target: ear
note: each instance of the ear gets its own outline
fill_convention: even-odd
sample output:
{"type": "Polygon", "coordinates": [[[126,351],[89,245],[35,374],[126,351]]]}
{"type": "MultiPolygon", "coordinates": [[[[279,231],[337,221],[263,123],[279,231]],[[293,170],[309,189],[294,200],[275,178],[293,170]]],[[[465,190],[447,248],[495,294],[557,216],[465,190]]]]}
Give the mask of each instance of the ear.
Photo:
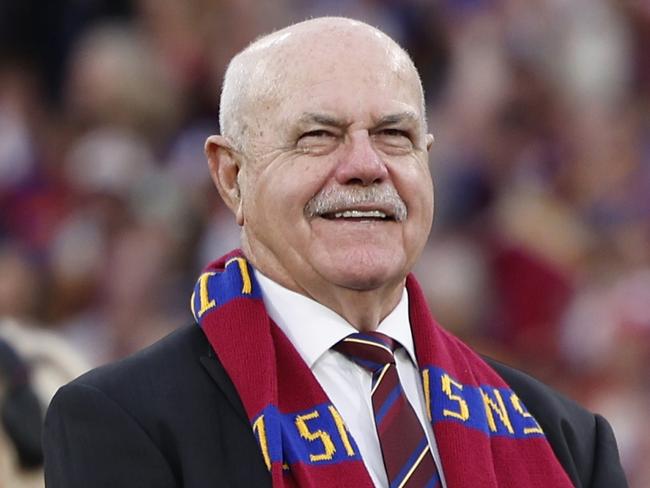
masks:
{"type": "Polygon", "coordinates": [[[239,154],[234,150],[226,138],[220,135],[211,135],[206,141],[204,149],[208,161],[210,173],[213,181],[222,199],[235,215],[238,225],[243,225],[243,215],[241,195],[238,176],[241,168],[241,163],[239,154]]]}
{"type": "Polygon", "coordinates": [[[427,151],[430,151],[434,141],[434,136],[431,134],[426,134],[425,138],[426,146],[427,151]]]}

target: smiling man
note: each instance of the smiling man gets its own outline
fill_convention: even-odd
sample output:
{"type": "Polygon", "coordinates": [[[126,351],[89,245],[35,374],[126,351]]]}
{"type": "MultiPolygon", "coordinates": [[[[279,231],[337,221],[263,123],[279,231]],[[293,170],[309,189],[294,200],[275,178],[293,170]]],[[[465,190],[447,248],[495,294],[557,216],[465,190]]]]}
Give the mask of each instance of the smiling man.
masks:
{"type": "Polygon", "coordinates": [[[356,328],[371,330],[395,307],[401,296],[404,280],[426,242],[433,216],[433,194],[427,152],[434,138],[425,132],[423,95],[418,75],[409,57],[386,36],[358,23],[336,20],[304,22],[259,40],[231,62],[224,85],[220,118],[222,135],[209,137],[206,147],[214,182],[242,228],[242,249],[249,262],[259,271],[286,288],[309,297],[338,313],[356,328]]]}
{"type": "Polygon", "coordinates": [[[225,76],[220,107],[221,134],[208,137],[205,148],[213,181],[241,227],[242,247],[209,265],[198,280],[190,302],[197,324],[181,329],[132,358],[90,372],[60,390],[49,409],[45,433],[46,481],[49,487],[345,486],[350,487],[626,487],[611,429],[605,421],[520,372],[480,357],[443,329],[432,318],[416,280],[409,273],[426,243],[433,217],[433,188],[427,160],[434,139],[427,131],[421,82],[409,56],[385,34],[363,23],[341,18],[321,18],[299,23],[259,39],[233,59],[225,76]]]}

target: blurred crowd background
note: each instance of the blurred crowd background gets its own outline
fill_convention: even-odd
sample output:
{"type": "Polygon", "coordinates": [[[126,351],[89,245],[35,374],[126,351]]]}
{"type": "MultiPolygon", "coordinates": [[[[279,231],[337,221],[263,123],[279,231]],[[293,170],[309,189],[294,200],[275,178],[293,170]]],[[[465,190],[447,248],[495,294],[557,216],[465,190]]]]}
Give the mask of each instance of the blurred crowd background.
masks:
{"type": "Polygon", "coordinates": [[[650,250],[650,2],[646,0],[192,0],[3,0],[0,4],[0,312],[0,335],[26,335],[18,349],[47,376],[55,359],[43,370],[43,356],[59,356],[58,371],[39,392],[45,406],[57,385],[88,368],[119,358],[192,321],[187,302],[196,277],[206,263],[238,245],[239,230],[211,184],[203,151],[205,136],[218,131],[218,101],[222,76],[229,58],[260,34],[315,15],[344,15],[364,20],[384,30],[408,50],[420,70],[425,87],[430,127],[436,138],[430,160],[436,188],[436,222],[417,272],[439,321],[481,351],[528,371],[608,418],[615,428],[625,469],[633,487],[650,487],[650,250]]]}

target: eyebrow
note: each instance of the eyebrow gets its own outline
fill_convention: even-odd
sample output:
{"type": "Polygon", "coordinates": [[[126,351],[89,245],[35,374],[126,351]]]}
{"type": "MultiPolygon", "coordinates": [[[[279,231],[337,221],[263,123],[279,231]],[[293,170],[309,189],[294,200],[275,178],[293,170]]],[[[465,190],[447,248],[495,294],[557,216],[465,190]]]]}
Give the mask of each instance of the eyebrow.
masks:
{"type": "Polygon", "coordinates": [[[304,114],[299,118],[299,122],[303,124],[308,124],[313,123],[326,126],[341,127],[348,125],[346,121],[326,114],[309,112],[304,114]]]}
{"type": "Polygon", "coordinates": [[[415,123],[419,121],[419,117],[414,112],[410,111],[406,111],[397,113],[385,115],[378,120],[375,127],[381,127],[396,124],[403,122],[415,123]]]}
{"type": "MultiPolygon", "coordinates": [[[[321,113],[308,112],[304,114],[299,118],[299,122],[305,124],[313,123],[326,126],[339,127],[344,127],[350,124],[346,121],[336,117],[321,113]]],[[[381,116],[375,124],[375,127],[381,127],[389,125],[397,124],[402,122],[417,123],[420,119],[414,111],[405,111],[397,113],[381,116]]]]}

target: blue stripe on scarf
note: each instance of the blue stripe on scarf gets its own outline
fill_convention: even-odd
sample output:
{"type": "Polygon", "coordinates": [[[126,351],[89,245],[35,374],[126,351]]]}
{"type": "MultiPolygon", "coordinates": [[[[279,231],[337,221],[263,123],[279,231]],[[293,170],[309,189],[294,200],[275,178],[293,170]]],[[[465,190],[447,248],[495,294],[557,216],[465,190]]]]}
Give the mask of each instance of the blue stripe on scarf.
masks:
{"type": "MultiPolygon", "coordinates": [[[[252,422],[254,432],[262,450],[272,463],[277,462],[290,465],[298,462],[311,465],[328,464],[361,459],[357,445],[332,405],[326,402],[303,411],[282,413],[273,405],[266,407],[252,422]]],[[[490,436],[502,436],[520,439],[544,436],[540,427],[511,389],[502,387],[462,385],[441,368],[431,367],[423,369],[424,384],[430,388],[426,393],[427,400],[432,400],[428,406],[433,422],[456,422],[490,436]]]]}
{"type": "Polygon", "coordinates": [[[422,370],[422,375],[429,412],[433,423],[447,421],[460,423],[466,427],[476,429],[490,436],[503,436],[520,439],[532,437],[544,437],[541,427],[512,390],[506,387],[494,387],[487,385],[480,386],[464,385],[457,381],[441,368],[435,367],[429,367],[422,370]]]}
{"type": "Polygon", "coordinates": [[[334,413],[332,404],[325,403],[303,411],[283,414],[273,405],[267,407],[253,420],[254,432],[263,453],[268,453],[271,463],[280,462],[291,465],[297,462],[314,465],[335,463],[361,460],[359,450],[351,435],[343,425],[338,412],[334,413]],[[271,425],[280,425],[281,436],[273,436],[265,429],[271,425]]]}
{"type": "Polygon", "coordinates": [[[257,283],[252,269],[243,258],[234,258],[228,262],[224,270],[220,272],[214,272],[208,271],[202,274],[195,286],[191,302],[192,311],[195,318],[200,325],[205,314],[210,313],[234,299],[242,297],[256,299],[262,299],[261,289],[257,283]]]}

